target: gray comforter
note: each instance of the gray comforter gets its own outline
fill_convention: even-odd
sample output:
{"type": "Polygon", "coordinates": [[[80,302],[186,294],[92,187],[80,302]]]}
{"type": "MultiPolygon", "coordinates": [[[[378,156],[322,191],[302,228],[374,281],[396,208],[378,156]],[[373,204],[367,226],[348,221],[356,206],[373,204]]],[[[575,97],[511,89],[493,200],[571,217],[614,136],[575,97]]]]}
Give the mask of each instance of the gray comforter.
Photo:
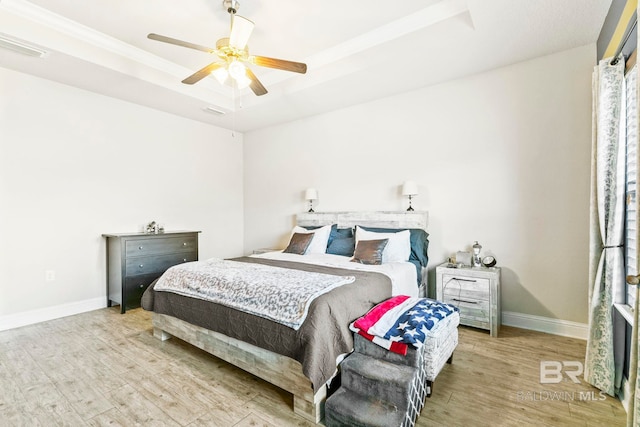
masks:
{"type": "Polygon", "coordinates": [[[296,330],[270,320],[240,311],[221,305],[168,292],[154,292],[152,283],[142,296],[142,307],[147,310],[175,317],[195,325],[212,330],[294,359],[302,364],[303,372],[311,381],[315,391],[321,386],[336,372],[336,358],[341,354],[350,352],[353,348],[353,338],[348,326],[354,320],[365,313],[376,304],[391,296],[391,281],[387,276],[378,273],[359,271],[254,257],[241,257],[233,260],[250,263],[257,263],[301,270],[356,277],[355,281],[335,289],[315,299],[311,305],[306,319],[302,326],[296,330]]]}

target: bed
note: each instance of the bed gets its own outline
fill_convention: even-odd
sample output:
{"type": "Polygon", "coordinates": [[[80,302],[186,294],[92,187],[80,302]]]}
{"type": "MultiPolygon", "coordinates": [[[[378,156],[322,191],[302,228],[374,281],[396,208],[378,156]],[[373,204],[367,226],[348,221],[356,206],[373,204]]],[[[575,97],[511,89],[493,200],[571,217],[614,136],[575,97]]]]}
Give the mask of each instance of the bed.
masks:
{"type": "MultiPolygon", "coordinates": [[[[340,358],[353,349],[353,337],[348,328],[349,323],[379,302],[395,294],[410,294],[414,296],[424,293],[423,277],[426,266],[426,251],[428,242],[425,238],[417,250],[424,251],[424,257],[419,263],[390,263],[379,266],[370,266],[349,262],[350,257],[330,254],[315,254],[299,255],[277,252],[238,258],[232,260],[258,268],[264,265],[300,271],[310,271],[353,278],[352,282],[337,287],[317,297],[308,308],[304,321],[297,329],[278,323],[267,317],[245,313],[230,306],[170,292],[161,292],[150,286],[143,296],[143,308],[153,311],[154,336],[163,340],[175,336],[271,383],[293,394],[293,411],[316,424],[322,419],[327,390],[327,382],[334,374],[340,358]]],[[[330,225],[341,230],[359,226],[375,233],[403,229],[426,230],[428,216],[426,212],[376,212],[306,213],[297,215],[297,225],[311,229],[330,225]]]]}

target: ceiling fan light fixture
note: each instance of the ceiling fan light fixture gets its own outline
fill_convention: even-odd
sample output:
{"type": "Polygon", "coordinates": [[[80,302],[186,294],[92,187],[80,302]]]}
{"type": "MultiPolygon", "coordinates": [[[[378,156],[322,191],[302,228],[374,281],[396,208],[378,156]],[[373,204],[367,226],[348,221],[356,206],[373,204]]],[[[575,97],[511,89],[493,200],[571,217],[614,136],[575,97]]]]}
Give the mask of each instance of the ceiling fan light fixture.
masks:
{"type": "Polygon", "coordinates": [[[181,81],[185,84],[192,85],[212,74],[220,84],[242,89],[249,86],[256,96],[268,94],[267,90],[250,68],[242,63],[250,63],[258,66],[305,74],[307,70],[307,65],[303,63],[261,56],[250,56],[247,43],[255,24],[249,19],[236,15],[239,5],[238,0],[223,0],[223,7],[231,16],[231,27],[229,37],[224,37],[217,40],[215,49],[189,42],[153,33],[146,35],[149,39],[197,50],[216,55],[218,59],[195,72],[181,81]]]}
{"type": "Polygon", "coordinates": [[[222,67],[219,68],[212,72],[212,74],[220,84],[225,84],[226,81],[229,75],[229,74],[226,68],[222,67]]]}
{"type": "Polygon", "coordinates": [[[230,76],[237,80],[238,80],[244,77],[246,78],[246,67],[240,62],[236,60],[234,60],[229,63],[228,68],[228,72],[230,76]]]}

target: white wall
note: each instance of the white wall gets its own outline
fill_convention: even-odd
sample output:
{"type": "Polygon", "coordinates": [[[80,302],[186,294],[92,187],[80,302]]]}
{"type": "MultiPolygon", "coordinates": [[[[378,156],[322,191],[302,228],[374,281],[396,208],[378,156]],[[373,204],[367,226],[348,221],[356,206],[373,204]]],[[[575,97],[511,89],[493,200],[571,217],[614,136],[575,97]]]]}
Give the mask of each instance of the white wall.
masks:
{"type": "Polygon", "coordinates": [[[483,254],[493,253],[503,270],[502,310],[583,323],[587,321],[588,228],[591,127],[591,72],[595,59],[595,45],[589,45],[462,79],[274,127],[244,134],[245,251],[260,247],[284,247],[296,213],[306,208],[302,195],[306,187],[317,187],[321,196],[316,210],[404,210],[408,202],[400,196],[399,187],[407,178],[417,181],[421,190],[413,206],[430,212],[430,252],[432,268],[459,250],[469,249],[475,239],[484,246],[483,254]]]}
{"type": "Polygon", "coordinates": [[[243,242],[242,134],[233,138],[229,131],[20,73],[0,68],[0,325],[4,316],[87,301],[106,301],[105,243],[101,233],[139,231],[151,220],[159,221],[168,230],[200,230],[200,258],[242,255],[243,242]],[[45,270],[55,270],[55,282],[45,282],[45,270]]]}

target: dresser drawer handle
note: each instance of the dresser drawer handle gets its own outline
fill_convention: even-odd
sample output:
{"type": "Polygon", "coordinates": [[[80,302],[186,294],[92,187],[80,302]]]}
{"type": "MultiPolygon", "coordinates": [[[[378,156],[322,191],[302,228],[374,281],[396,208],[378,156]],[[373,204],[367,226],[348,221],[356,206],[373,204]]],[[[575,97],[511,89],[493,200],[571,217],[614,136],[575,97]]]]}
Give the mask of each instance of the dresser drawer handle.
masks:
{"type": "Polygon", "coordinates": [[[187,246],[187,243],[185,242],[183,242],[183,246],[187,246]]]}
{"type": "Polygon", "coordinates": [[[478,301],[474,301],[459,299],[453,298],[452,300],[454,301],[466,303],[473,304],[478,304],[478,301]]]}
{"type": "Polygon", "coordinates": [[[139,287],[140,289],[144,288],[144,284],[140,284],[139,287]]]}
{"type": "Polygon", "coordinates": [[[139,250],[142,250],[143,248],[142,244],[141,246],[138,247],[139,250]]]}
{"type": "Polygon", "coordinates": [[[471,279],[461,278],[460,278],[455,277],[451,279],[454,280],[468,282],[476,282],[476,280],[475,279],[471,279]]]}
{"type": "Polygon", "coordinates": [[[145,265],[141,264],[140,263],[139,268],[143,268],[144,266],[145,265]]]}
{"type": "Polygon", "coordinates": [[[185,258],[184,257],[183,262],[187,262],[187,259],[185,258]]]}

